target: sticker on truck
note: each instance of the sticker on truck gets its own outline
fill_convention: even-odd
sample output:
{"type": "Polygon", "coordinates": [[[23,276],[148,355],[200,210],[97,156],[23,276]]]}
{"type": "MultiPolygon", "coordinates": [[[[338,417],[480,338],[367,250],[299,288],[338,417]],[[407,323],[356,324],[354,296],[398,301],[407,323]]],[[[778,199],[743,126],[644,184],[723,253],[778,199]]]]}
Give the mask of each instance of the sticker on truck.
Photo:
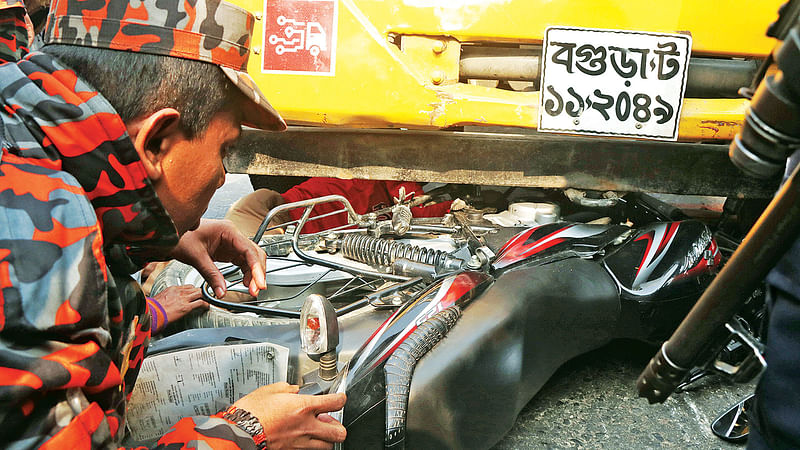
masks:
{"type": "Polygon", "coordinates": [[[335,59],[336,33],[338,9],[336,0],[265,0],[263,20],[264,24],[263,42],[262,73],[279,73],[335,76],[335,59]]]}

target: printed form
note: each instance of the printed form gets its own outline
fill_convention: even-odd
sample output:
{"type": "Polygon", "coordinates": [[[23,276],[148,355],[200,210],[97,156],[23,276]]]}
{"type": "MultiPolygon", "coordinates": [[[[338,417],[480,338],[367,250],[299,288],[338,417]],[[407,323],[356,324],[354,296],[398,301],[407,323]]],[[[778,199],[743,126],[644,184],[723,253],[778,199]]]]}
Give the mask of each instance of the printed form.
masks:
{"type": "Polygon", "coordinates": [[[127,423],[133,439],[146,440],[160,437],[175,423],[183,417],[198,415],[212,415],[259,387],[287,379],[289,348],[267,343],[250,343],[252,344],[219,345],[164,353],[145,358],[128,406],[127,423]]]}

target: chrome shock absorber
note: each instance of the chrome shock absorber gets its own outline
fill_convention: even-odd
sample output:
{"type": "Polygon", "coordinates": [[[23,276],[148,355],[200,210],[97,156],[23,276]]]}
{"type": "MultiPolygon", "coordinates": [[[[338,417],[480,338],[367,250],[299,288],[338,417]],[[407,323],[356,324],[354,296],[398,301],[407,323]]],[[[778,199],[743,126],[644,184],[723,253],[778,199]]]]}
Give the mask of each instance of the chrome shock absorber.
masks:
{"type": "Polygon", "coordinates": [[[371,237],[366,235],[347,234],[340,240],[340,249],[345,257],[371,265],[386,266],[391,266],[395,261],[403,259],[430,265],[449,272],[463,267],[464,261],[458,258],[453,257],[442,251],[403,243],[388,239],[371,237]]]}

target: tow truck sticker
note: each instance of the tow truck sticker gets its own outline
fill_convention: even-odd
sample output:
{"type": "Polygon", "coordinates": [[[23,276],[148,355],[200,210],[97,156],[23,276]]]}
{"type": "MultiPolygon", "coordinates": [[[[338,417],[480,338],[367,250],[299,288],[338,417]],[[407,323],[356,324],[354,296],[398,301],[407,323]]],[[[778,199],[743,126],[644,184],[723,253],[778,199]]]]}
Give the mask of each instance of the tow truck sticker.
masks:
{"type": "Polygon", "coordinates": [[[335,62],[336,30],[338,14],[338,0],[264,0],[264,22],[262,68],[262,73],[281,73],[335,76],[335,62]]]}

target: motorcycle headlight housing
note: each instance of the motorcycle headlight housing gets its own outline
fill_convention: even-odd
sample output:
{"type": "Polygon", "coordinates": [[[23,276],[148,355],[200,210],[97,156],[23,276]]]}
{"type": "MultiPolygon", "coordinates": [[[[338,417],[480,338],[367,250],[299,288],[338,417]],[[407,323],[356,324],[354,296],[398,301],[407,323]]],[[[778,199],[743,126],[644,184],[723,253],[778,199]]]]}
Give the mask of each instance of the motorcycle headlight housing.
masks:
{"type": "Polygon", "coordinates": [[[312,294],[307,297],[302,307],[300,322],[301,349],[314,361],[318,361],[322,355],[335,350],[339,342],[339,334],[338,323],[335,310],[326,297],[318,294],[312,294]]]}

